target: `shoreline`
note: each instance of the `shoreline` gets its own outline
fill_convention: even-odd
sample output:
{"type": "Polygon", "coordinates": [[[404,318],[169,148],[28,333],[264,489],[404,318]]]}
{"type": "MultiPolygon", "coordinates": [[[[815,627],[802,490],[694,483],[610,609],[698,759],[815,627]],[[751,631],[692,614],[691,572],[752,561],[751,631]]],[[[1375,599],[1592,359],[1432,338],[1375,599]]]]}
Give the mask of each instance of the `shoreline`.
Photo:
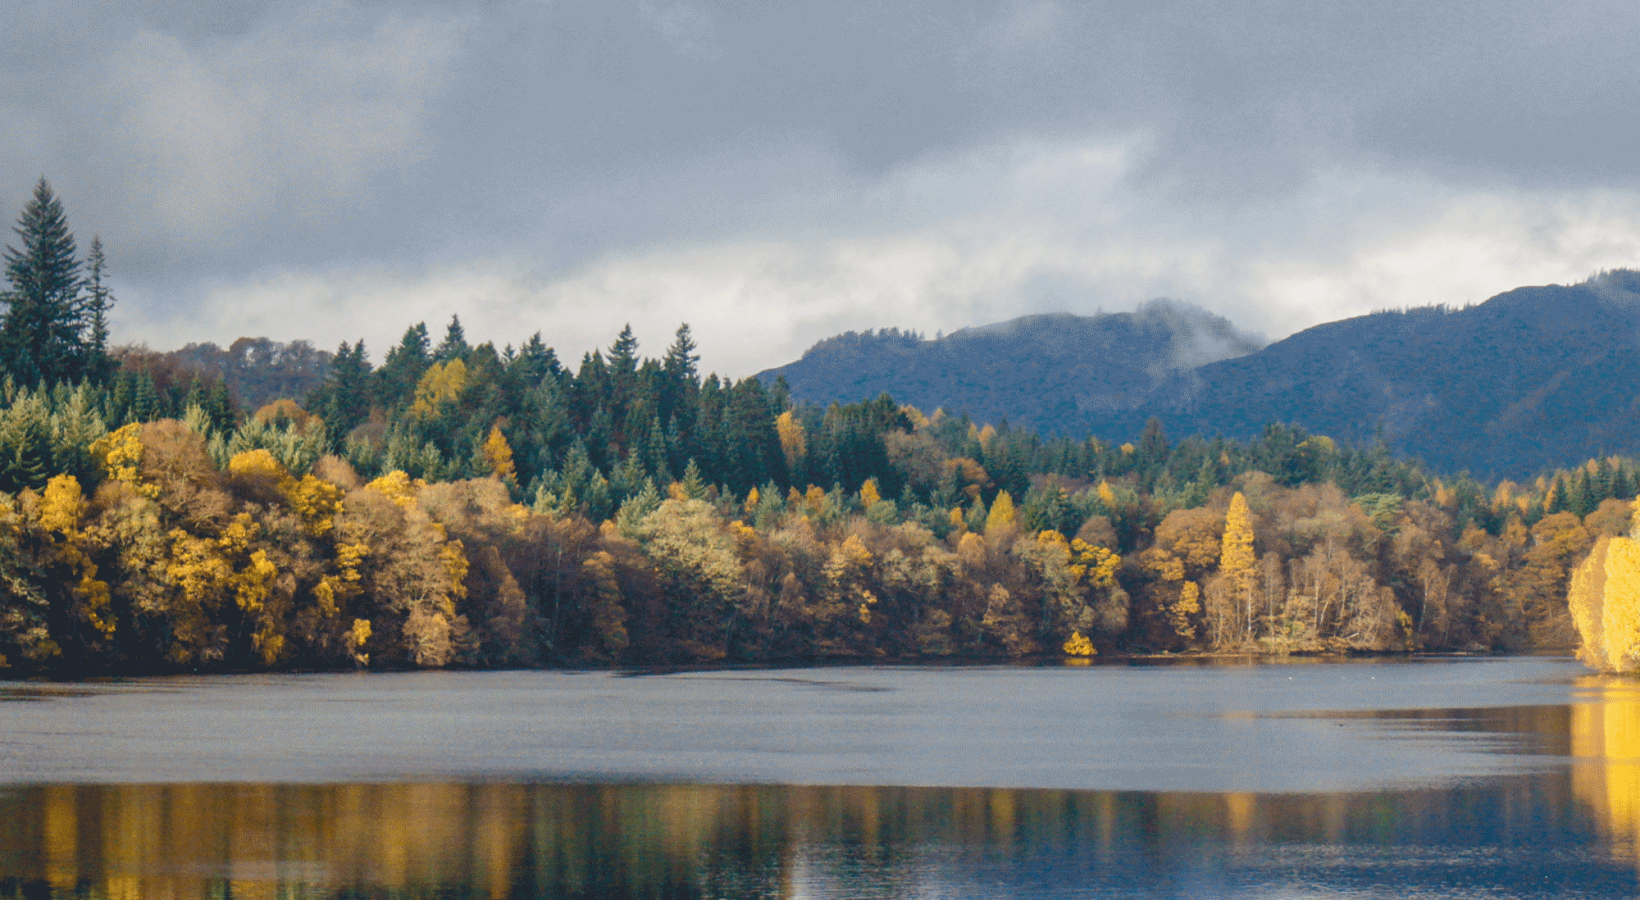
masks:
{"type": "Polygon", "coordinates": [[[9,679],[0,673],[0,691],[7,685],[44,684],[78,685],[115,684],[145,679],[186,677],[203,679],[245,677],[353,674],[362,675],[398,675],[410,673],[559,672],[589,673],[602,672],[625,676],[637,676],[688,673],[882,667],[887,668],[1074,668],[1164,665],[1276,665],[1518,658],[1576,658],[1576,648],[1539,648],[1522,651],[1299,651],[1280,655],[1229,651],[1139,652],[1099,654],[1088,657],[1045,655],[1019,657],[901,658],[839,657],[731,662],[675,663],[645,665],[468,667],[422,668],[292,669],[256,669],[200,671],[164,671],[71,675],[39,673],[9,679]]]}

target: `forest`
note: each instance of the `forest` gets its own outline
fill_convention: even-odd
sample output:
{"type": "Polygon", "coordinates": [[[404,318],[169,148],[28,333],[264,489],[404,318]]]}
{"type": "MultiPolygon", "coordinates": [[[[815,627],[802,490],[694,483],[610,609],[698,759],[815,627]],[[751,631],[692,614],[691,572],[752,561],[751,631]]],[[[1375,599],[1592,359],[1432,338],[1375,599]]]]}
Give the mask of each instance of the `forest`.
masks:
{"type": "Polygon", "coordinates": [[[362,342],[338,347],[318,384],[304,394],[244,407],[220,371],[177,365],[176,357],[109,345],[101,242],[81,262],[60,205],[42,180],[17,227],[23,248],[6,250],[7,302],[0,335],[0,665],[8,675],[429,667],[628,666],[859,659],[1085,658],[1099,653],[1509,651],[1577,645],[1566,601],[1570,575],[1597,544],[1628,532],[1640,474],[1632,460],[1605,457],[1525,483],[1486,483],[1274,422],[1254,441],[1168,437],[1154,421],[1134,444],[1059,437],[878,399],[823,407],[793,402],[780,384],[702,376],[687,325],[658,358],[644,357],[629,328],[571,367],[537,333],[506,346],[470,345],[454,317],[436,343],[425,324],[412,325],[376,366],[362,342]]]}

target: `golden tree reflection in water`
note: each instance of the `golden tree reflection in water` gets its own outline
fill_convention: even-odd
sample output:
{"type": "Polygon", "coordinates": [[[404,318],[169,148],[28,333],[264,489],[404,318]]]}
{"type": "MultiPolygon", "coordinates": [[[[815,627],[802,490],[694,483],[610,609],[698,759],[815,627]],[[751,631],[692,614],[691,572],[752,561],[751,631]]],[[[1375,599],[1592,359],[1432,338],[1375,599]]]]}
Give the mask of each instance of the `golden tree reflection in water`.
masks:
{"type": "Polygon", "coordinates": [[[1550,779],[1503,779],[1486,788],[1349,794],[1283,795],[908,788],[656,785],[453,784],[46,786],[0,791],[0,898],[277,898],[316,895],[503,897],[800,897],[819,884],[849,896],[904,896],[904,879],[954,877],[930,869],[926,859],[966,855],[986,867],[1008,863],[1159,870],[1204,853],[1260,860],[1274,846],[1464,846],[1480,833],[1505,846],[1533,846],[1541,836],[1577,831],[1586,807],[1633,853],[1637,783],[1632,754],[1637,703],[1632,683],[1590,684],[1603,701],[1576,712],[1575,753],[1602,761],[1550,779]]]}
{"type": "Polygon", "coordinates": [[[1578,763],[1573,770],[1573,789],[1579,801],[1587,805],[1610,836],[1614,848],[1640,863],[1640,682],[1631,677],[1601,675],[1582,678],[1578,681],[1579,701],[1572,709],[1572,752],[1578,763]]]}

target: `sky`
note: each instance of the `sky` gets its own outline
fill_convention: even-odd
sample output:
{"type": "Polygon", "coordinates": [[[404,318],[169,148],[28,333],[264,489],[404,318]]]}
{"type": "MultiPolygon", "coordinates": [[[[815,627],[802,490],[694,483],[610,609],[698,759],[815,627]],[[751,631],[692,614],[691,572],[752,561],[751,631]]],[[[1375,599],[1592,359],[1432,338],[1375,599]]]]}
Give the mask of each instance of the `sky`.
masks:
{"type": "Polygon", "coordinates": [[[1591,2],[1185,2],[650,0],[284,0],[8,0],[0,43],[0,217],[14,219],[42,175],[59,193],[83,248],[101,235],[116,296],[114,339],[162,349],[252,335],[334,346],[361,338],[377,362],[411,323],[426,321],[436,338],[458,313],[472,342],[520,343],[535,332],[572,362],[631,324],[646,354],[661,355],[680,322],[690,323],[705,369],[739,378],[795,359],[815,341],[842,331],[899,326],[932,335],[1030,313],[1123,311],[1161,295],[1197,304],[1275,340],[1314,324],[1388,307],[1475,303],[1519,285],[1577,282],[1602,269],[1640,265],[1640,6],[1591,2]]]}

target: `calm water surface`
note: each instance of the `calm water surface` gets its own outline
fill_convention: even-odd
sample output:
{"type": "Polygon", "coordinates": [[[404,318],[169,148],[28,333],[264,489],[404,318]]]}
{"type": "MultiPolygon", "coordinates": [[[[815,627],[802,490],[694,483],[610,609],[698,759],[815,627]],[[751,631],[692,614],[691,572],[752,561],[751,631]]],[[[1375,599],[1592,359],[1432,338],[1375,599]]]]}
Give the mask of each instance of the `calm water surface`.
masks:
{"type": "Polygon", "coordinates": [[[606,673],[441,673],[169,679],[77,686],[0,683],[0,897],[769,897],[1640,897],[1640,681],[1593,677],[1568,660],[1534,658],[1313,664],[1121,665],[1054,668],[839,668],[630,676],[606,673]]]}

